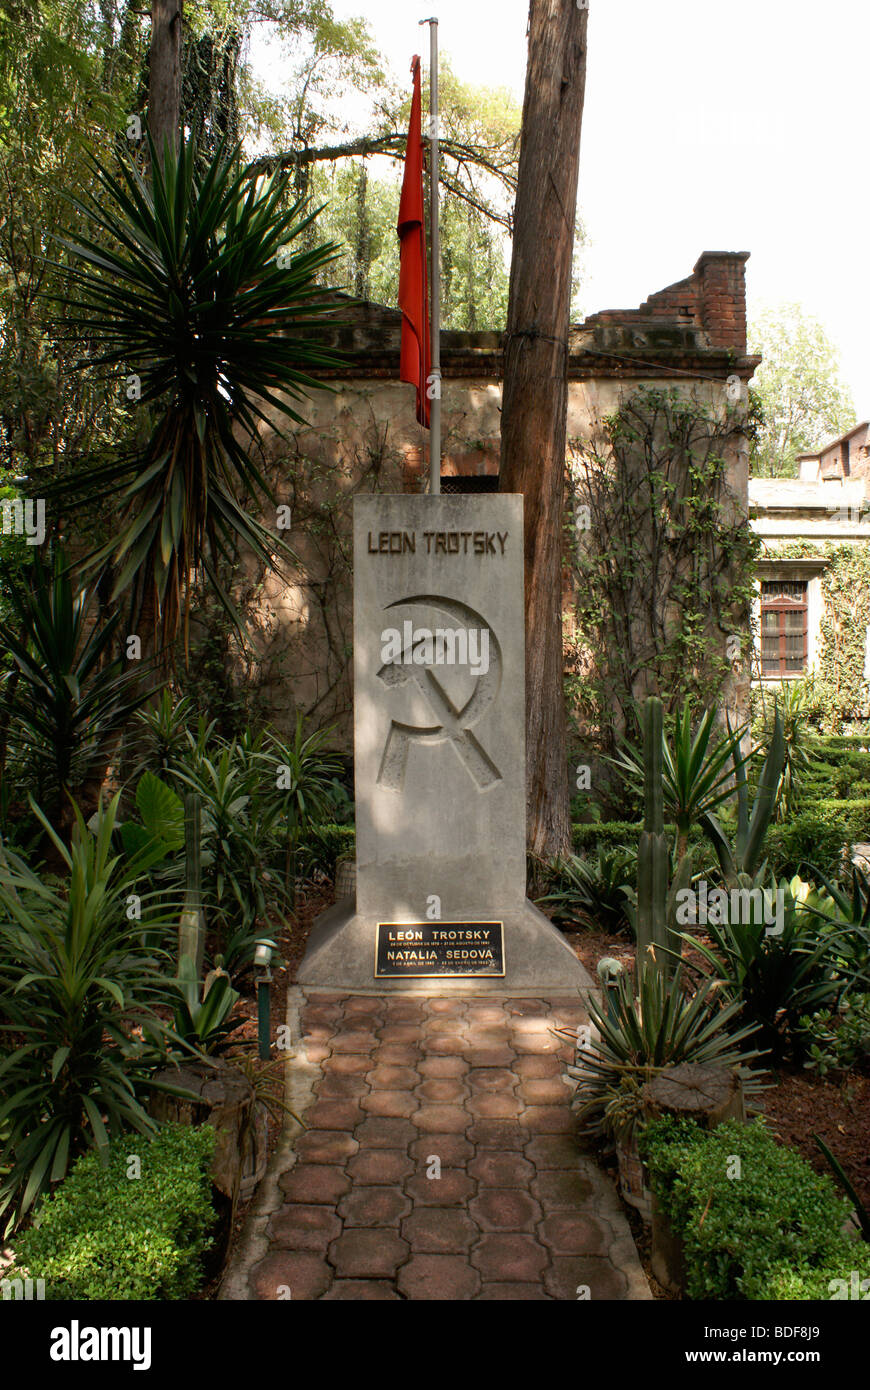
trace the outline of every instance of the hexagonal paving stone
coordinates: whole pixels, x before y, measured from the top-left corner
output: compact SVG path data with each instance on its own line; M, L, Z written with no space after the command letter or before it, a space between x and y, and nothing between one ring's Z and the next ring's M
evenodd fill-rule
M597 1220L592 1214L566 1211L548 1216L538 1227L539 1239L552 1250L556 1256L582 1255L597 1256L606 1254L611 1237L609 1229Z
M549 1013L549 1005L547 1001L533 998L517 997L505 1001L505 1009L508 1014L520 1016Z
M594 1302L605 1300L624 1300L627 1296L627 1282L623 1274L615 1269L607 1259L591 1257L560 1257L553 1259L551 1268L544 1273L544 1286L552 1298L576 1300L581 1296L577 1289L589 1290L589 1298Z
M464 1107L450 1105L435 1104L421 1106L410 1117L413 1124L420 1130L433 1133L464 1133L471 1122L471 1117Z
M406 1090L375 1090L360 1100L361 1107L370 1115L390 1118L409 1118L417 1109L419 1102L411 1092Z
M363 1075L371 1070L372 1063L368 1055L360 1054L330 1054L322 1063L322 1071L326 1074L355 1075Z
M468 1082L473 1091L498 1092L510 1092L517 1086L518 1078L512 1070L505 1068L475 1068L468 1072Z
M385 1064L415 1067L423 1055L419 1047L410 1044L396 1043L379 1043L372 1054L369 1068Z
M466 1099L469 1093L468 1089L461 1081L451 1078L430 1078L415 1088L415 1093L421 1101L426 1101L436 1103L461 1103Z
M338 1131L307 1130L296 1139L296 1149L301 1158L314 1164L341 1164L357 1152L359 1145L351 1134Z
M346 1228L362 1227L369 1229L379 1227L397 1227L401 1219L411 1211L411 1201L401 1191L385 1186L359 1186L341 1200L338 1207L339 1215L343 1218Z
M457 1017L464 1016L468 1007L464 1001L455 999L433 998L428 1001L428 1010L431 1015L439 1017Z
M496 1148L502 1150L523 1150L529 1142L531 1132L521 1125L499 1119L478 1119L467 1132L467 1137L481 1149Z
M419 1164L428 1164L432 1157L436 1157L440 1160L442 1167L459 1167L475 1156L474 1146L461 1134L431 1134L427 1133L418 1138L410 1145L409 1153L412 1159Z
M381 1012L384 1007L380 999L374 999L370 996L354 996L347 999L344 1004L344 1012L347 1016L363 1014L369 1014L373 1012Z
M411 1090L419 1084L421 1078L414 1068L392 1065L378 1065L368 1072L367 1080L372 1089L387 1090L399 1090L406 1089Z
M339 1073L325 1073L320 1080L318 1088L318 1099L354 1099L369 1092L369 1084L362 1075L343 1075Z
M484 1068L488 1067L501 1068L511 1068L516 1056L515 1052L509 1047L503 1046L473 1046L468 1049L466 1056L472 1068Z
M253 1267L249 1276L249 1286L254 1299L264 1301L277 1301L289 1297L293 1301L318 1299L324 1295L332 1283L333 1271L323 1258L311 1253L295 1253L282 1251L268 1255Z
M279 1185L289 1201L308 1204L319 1203L334 1206L341 1196L350 1190L351 1182L342 1167L305 1162L298 1164L279 1178Z
M466 1251L478 1240L480 1233L473 1220L463 1211L445 1207L429 1207L416 1210L404 1219L401 1225L401 1234L410 1244L414 1253L453 1254Z
M533 1198L518 1188L489 1188L482 1190L469 1204L469 1213L474 1221L485 1231L514 1231L533 1232L542 1215L540 1206ZM575 1253L571 1250L563 1253Z
M423 1079L452 1079L464 1078L469 1070L468 1063L463 1056L428 1056L418 1063L417 1069Z
M328 1244L340 1234L341 1223L332 1211L324 1205L293 1204L283 1208L271 1218L267 1226L266 1234L272 1244L293 1250L325 1251Z
M414 1024L404 1024L392 1023L384 1026L378 1032L379 1040L383 1043L415 1044L420 1036L420 1027Z
M524 1054L516 1059L513 1070L521 1080L558 1077L564 1068L559 1056L552 1054Z
M569 1103L573 1093L573 1086L566 1085L558 1075L549 1078L535 1079L526 1079L521 1082L518 1091L519 1095L527 1105L548 1105Z
M336 1279L328 1293L323 1296L323 1301L401 1301L390 1283L384 1281L368 1280Z
M573 1134L577 1127L577 1120L567 1103L561 1106L528 1106L522 1114L522 1121L533 1133L544 1135Z
M346 1171L355 1184L360 1183L368 1185L401 1185L402 1181L415 1170L416 1165L404 1149L400 1150L379 1149L357 1153L348 1163Z
M398 1288L406 1298L414 1300L455 1301L473 1299L480 1287L480 1277L467 1260L455 1255L415 1254L407 1264L400 1269L398 1277Z
M558 1053L559 1049L562 1044L560 1038L544 1032L523 1034L514 1032L511 1038L511 1047L519 1054L545 1055ZM333 1043L334 1051L337 1043Z
M508 1188L517 1187L527 1190L536 1172L534 1165L517 1152L503 1153L495 1150L482 1150L468 1166L468 1173L486 1187L495 1188Z
M418 1130L406 1119L377 1116L372 1116L355 1130L355 1137L363 1149L404 1149L418 1137Z
M440 1178L429 1178L424 1171L417 1173L406 1181L404 1188L407 1195L417 1204L424 1206L457 1206L464 1207L476 1190L476 1183L461 1169L442 1168Z
M485 1234L471 1256L471 1261L486 1279L507 1282L537 1282L548 1263L548 1253L531 1234Z
M578 1171L543 1170L534 1178L530 1190L546 1211L574 1210L593 1200L594 1188L591 1182Z
M521 1101L511 1093L485 1093L481 1092L473 1096L468 1102L467 1108L474 1116L484 1119L519 1120L525 1107Z
M439 1055L463 1055L467 1045L462 1037L448 1033L440 1032L438 1033L427 1033L421 1038L420 1045L426 1056Z
M527 1144L525 1151L526 1157L533 1162L538 1170L555 1169L576 1169L582 1156L576 1139L567 1133L554 1135L539 1135Z
M343 1054L356 1054L369 1055L376 1045L375 1035L372 1031L351 1030L336 1035L332 1043L332 1052Z
M305 1113L305 1123L313 1128L323 1130L351 1130L366 1117L356 1099L318 1099Z
M338 1277L363 1278L393 1278L396 1271L410 1253L409 1244L388 1228L368 1229L358 1228L347 1231L329 1246L329 1259Z

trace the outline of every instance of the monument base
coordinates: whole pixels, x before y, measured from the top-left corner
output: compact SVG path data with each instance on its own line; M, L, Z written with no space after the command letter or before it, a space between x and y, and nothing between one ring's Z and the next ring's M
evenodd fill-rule
M296 979L300 985L336 991L387 993L393 992L431 994L510 994L520 992L557 996L594 989L594 982L559 932L530 900L508 908L494 905L487 916L504 924L504 975L475 975L457 974L376 976L375 957L378 923L391 920L388 914L378 917L358 914L353 896L340 900L316 919Z

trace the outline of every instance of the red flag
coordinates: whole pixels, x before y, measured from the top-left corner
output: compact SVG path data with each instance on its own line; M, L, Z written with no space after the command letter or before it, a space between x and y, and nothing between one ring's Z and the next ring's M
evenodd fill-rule
M414 56L411 67L414 79L410 121L405 160L405 168L397 227L400 244L399 304L402 314L400 365L400 380L414 384L417 389L416 419L425 427L429 428L429 401L426 388L430 369L430 335L428 286L424 214L423 175L423 147L421 127L421 69L419 56Z

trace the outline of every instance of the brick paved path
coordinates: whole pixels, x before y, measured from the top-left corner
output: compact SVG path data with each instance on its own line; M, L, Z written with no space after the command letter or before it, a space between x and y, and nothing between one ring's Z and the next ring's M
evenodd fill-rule
M310 993L302 1014L303 1044L296 1054L314 1084L312 1102L304 1112L306 1128L280 1160L276 1186L260 1211L259 1236L248 1242L248 1262L224 1297L315 1299L577 1299L585 1286L593 1299L650 1297L631 1236L611 1183L576 1147L569 1089L560 1078L572 1049L551 1030L560 1026L575 1027L587 1017L579 1000L365 996Z

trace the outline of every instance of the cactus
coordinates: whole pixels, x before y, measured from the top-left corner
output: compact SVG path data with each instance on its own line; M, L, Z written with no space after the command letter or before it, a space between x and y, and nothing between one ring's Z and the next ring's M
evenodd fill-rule
M638 963L651 960L664 975L670 975L674 961L668 950L679 950L680 940L674 926L676 894L692 883L692 858L688 852L680 859L672 885L671 880L671 850L664 831L662 774L663 768L663 706L657 697L649 697L645 702L643 714L644 758L644 829L640 837L638 852L636 926Z
M201 895L201 799L195 792L187 792L184 799L185 829L185 891L184 904L179 925L179 970L185 956L193 962L197 980L201 975L204 949L205 923Z

